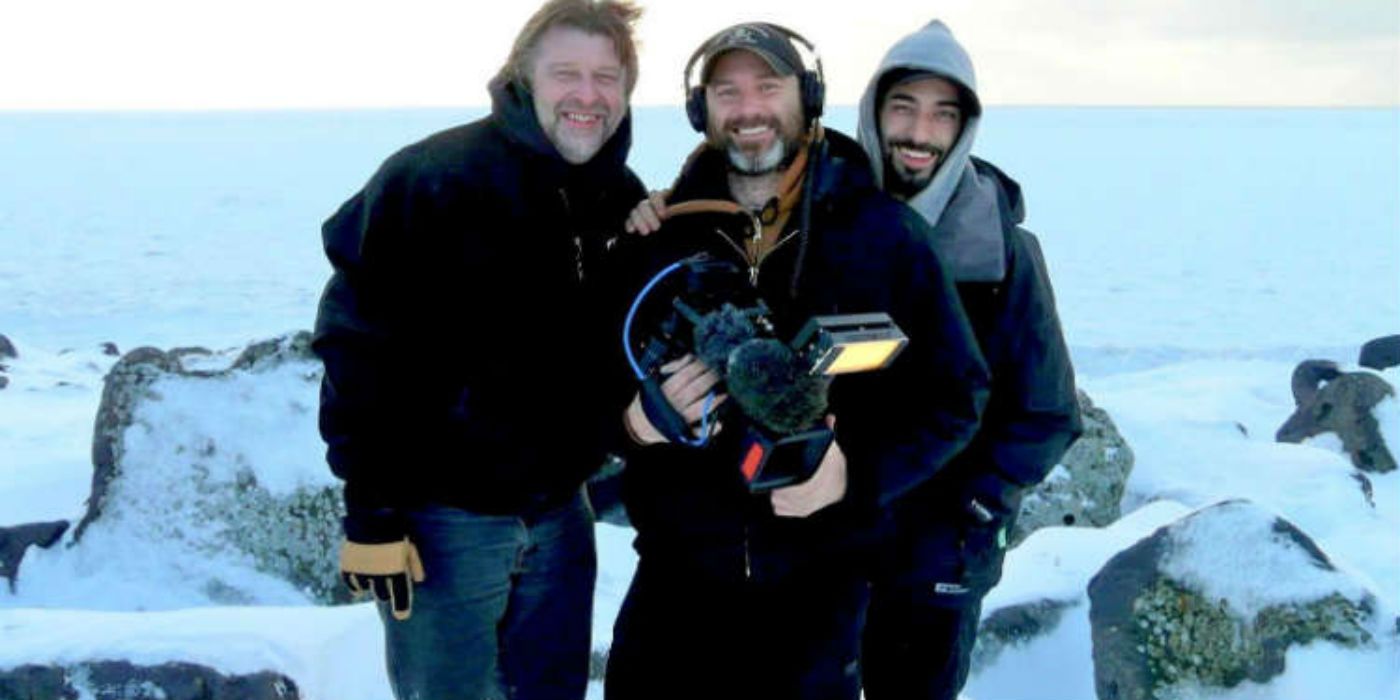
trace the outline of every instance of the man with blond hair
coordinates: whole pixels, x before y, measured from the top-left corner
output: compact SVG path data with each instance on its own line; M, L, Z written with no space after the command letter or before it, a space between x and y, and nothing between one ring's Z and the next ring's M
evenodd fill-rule
M622 432L616 421L628 387L596 372L616 343L605 300L609 241L645 189L625 164L630 142L629 97L638 77L633 27L641 11L624 0L550 0L527 22L491 89L491 115L429 137L398 152L323 225L325 250L335 270L321 300L313 348L325 363L320 424L332 472L345 481L346 518L340 570L352 593L374 595L384 624L390 681L397 698L582 699L587 685L593 588L596 572L592 512L581 487Z

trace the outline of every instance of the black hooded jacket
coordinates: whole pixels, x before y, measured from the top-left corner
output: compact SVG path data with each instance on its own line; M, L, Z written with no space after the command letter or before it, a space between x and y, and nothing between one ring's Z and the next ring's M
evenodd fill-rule
M886 311L910 338L910 344L889 369L836 377L829 396L837 440L849 463L846 498L806 518L774 517L768 495L750 495L740 474L739 429L727 427L705 448L665 445L631 448L623 478L623 499L638 534L636 546L644 561L707 578L777 578L791 566L830 555L871 530L888 504L933 476L971 438L986 398L988 374L953 286L927 240L928 226L919 216L875 188L865 156L851 139L829 130L815 146L808 177L810 200L796 205L780 243L760 264L756 287L772 312L781 338L786 341L812 315ZM623 239L637 269L650 273L699 251L748 267L738 248L753 230L749 214L705 213L676 216L646 239ZM673 188L669 203L708 199L731 200L723 152L705 150L689 163ZM809 209L810 225L804 235L785 236L803 227L802 209Z
M553 505L571 496L604 459L630 387L598 370L611 364L617 322L603 310L607 240L620 232L627 213L646 191L625 163L631 137L629 115L596 156L582 166L566 163L540 129L528 91L498 78L491 86L493 109L489 117L433 135L398 152L323 225L324 246L334 271L320 302L313 348L325 363L320 422L331 470L346 482L346 502L352 513L438 502L484 513L519 514Z
M1083 431L1072 366L1059 321L1046 265L1036 236L1018 225L1026 218L1020 185L988 162L972 158L977 173L996 182L1006 264L1005 278L997 282L959 282L958 292L992 374L992 392L980 427L968 448L956 456L943 472L919 487L895 506L902 553L896 576L912 576L915 581L932 580L960 584L973 591L984 591L999 581L1004 544L998 542L998 532L1009 525L1020 505L1023 493L1043 480ZM969 506L974 500L990 511L979 518Z

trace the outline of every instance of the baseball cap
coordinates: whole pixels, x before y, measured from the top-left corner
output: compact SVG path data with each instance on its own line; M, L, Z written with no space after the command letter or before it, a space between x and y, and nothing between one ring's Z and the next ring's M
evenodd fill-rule
M754 22L735 25L724 30L710 39L703 48L703 60L700 76L701 84L707 84L717 59L726 52L733 50L746 50L758 55L779 75L786 76L806 70L801 57L786 33L766 23Z

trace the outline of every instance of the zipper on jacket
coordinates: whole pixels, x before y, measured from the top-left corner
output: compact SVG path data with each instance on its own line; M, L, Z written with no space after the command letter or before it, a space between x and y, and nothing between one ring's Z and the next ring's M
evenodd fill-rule
M584 268L584 254L582 236L576 231L571 232L577 280L582 283L585 277ZM566 220L572 222L573 218L570 203L565 189L561 187L558 191L564 208Z
M714 233L724 240L727 244L741 256L748 268L750 284L756 287L761 266L764 260L793 238L799 234L800 230L795 230L777 241L769 250L760 257L757 253L762 237L762 224L758 215L750 212L749 215L753 230L753 234L749 237L754 247L754 254L751 255L720 229L713 229Z
M751 580L752 576L749 536L749 527L746 521L743 528L744 532L743 539L744 571L745 581Z

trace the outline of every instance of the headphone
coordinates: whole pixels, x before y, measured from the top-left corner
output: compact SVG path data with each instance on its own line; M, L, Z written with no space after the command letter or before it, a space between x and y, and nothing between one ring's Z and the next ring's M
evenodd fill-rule
M799 76L799 87L804 123L810 126L822 115L825 89L821 59L815 45L796 32L780 25L764 22L750 23L767 28L801 44L813 55L816 70L804 69ZM708 117L706 105L705 87L702 83L692 86L690 80L694 66L719 39L734 28L730 27L707 39L692 55L686 65L683 78L686 98L685 109L690 123L697 132L705 133Z

